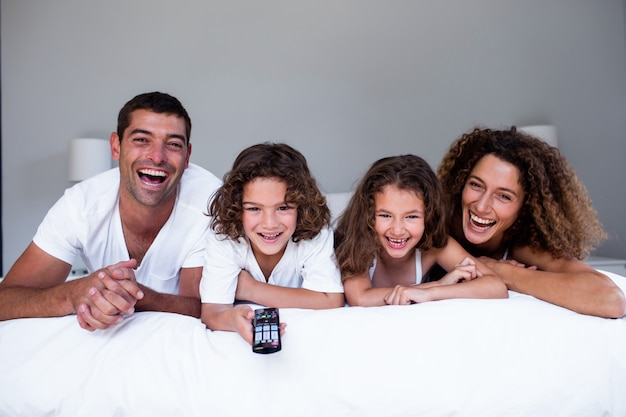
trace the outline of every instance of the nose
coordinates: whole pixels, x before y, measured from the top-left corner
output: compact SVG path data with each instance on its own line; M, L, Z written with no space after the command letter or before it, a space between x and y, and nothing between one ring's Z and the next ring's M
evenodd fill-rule
M270 228L274 227L277 223L276 218L276 214L274 210L265 210L263 211L262 222L262 226L266 228Z
M483 213L487 212L489 209L490 205L490 201L489 197L487 193L482 193L476 202L475 206L477 210L478 210Z
M157 165L161 164L166 161L167 161L167 157L164 144L154 142L150 148L146 157Z
M394 218L394 219L391 226L391 231L395 234L400 234L405 230L403 218Z

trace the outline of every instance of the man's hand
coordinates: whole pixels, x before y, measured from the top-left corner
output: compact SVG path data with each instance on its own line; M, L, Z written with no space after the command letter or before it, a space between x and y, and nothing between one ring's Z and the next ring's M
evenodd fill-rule
M81 283L77 285L72 293L72 303L77 314L77 319L81 327L87 330L105 329L122 321L125 314L132 314L137 301L145 296L136 282L133 269L136 265L136 261L132 259L99 270L87 277L81 279Z

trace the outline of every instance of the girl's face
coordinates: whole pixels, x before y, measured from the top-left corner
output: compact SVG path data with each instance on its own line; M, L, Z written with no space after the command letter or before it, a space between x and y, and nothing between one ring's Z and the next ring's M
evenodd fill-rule
M524 192L520 183L520 173L517 167L492 155L488 154L481 158L470 173L463 189L462 196L463 232L466 239L472 244L490 246L492 250L500 246L505 231L513 225L519 214L524 200Z
M264 255L268 256L277 255L282 256L289 240L295 231L297 219L297 207L285 203L287 184L283 181L276 178L269 178L257 177L244 185L242 199L243 211L242 220L244 231L249 240L255 256Z
M378 238L387 255L395 259L403 259L414 255L414 251L417 244L423 236L425 226L424 221L425 212L423 200L414 192L407 190L401 190L392 185L386 185L382 191L374 195L375 209L375 230Z

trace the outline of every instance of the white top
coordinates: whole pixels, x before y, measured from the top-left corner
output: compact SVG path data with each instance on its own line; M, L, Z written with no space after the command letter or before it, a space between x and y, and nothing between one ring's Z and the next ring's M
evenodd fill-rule
M285 287L302 288L320 292L343 293L343 286L341 282L340 273L335 261L333 245L333 231L328 227L324 227L316 237L306 240L301 240L297 242L289 241L282 257L272 272L267 282L271 284ZM213 233L208 233L203 274L200 286L200 294L203 303L230 304L234 303L239 273L243 270L248 271L257 281L266 282L265 278L252 251L251 245L247 239L241 239L237 242L224 236Z
M80 255L90 272L130 258L125 242L119 212L119 192L120 184L119 169L115 168L70 187L48 212L33 239L36 245L49 254L71 265ZM140 266L135 272L137 281L159 292L175 294L178 289L181 268L202 267L204 248L210 218L206 216L208 203L215 190L221 185L221 181L210 172L191 163L184 173L177 191L177 197L173 211L145 255Z
M421 253L420 251L416 249L415 252L416 277L416 284L418 284L422 283L423 277L422 270L421 257ZM377 260L377 258L374 258L373 264L370 268L369 270L369 274L370 280L372 279L375 271Z

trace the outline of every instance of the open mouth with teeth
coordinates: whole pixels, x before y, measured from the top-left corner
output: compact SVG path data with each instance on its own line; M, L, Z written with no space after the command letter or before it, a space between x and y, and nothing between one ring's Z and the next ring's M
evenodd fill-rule
M277 233L268 234L264 233L258 233L258 237L259 236L265 241L270 243L275 241L283 234L279 232Z
M388 244L391 248L398 249L404 248L408 242L409 238L397 239L386 237Z
M474 214L470 212L469 217L469 222L471 227L476 230L481 231L485 231L492 227L492 226L496 224L496 221L479 217Z
M138 171L139 177L144 184L151 185L158 185L164 182L167 177L167 173L165 171L152 169L142 169Z

